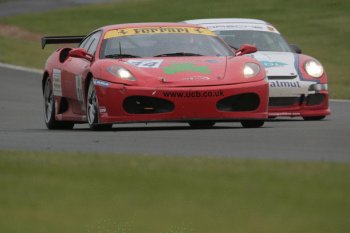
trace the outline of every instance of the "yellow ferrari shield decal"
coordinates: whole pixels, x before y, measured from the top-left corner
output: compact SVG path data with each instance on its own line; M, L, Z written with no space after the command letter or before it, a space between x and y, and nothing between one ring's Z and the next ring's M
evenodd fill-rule
M127 36L135 35L152 34L198 34L203 35L216 36L216 34L207 29L202 28L188 27L144 27L140 28L132 28L118 29L109 31L105 34L104 39L107 39L116 37Z

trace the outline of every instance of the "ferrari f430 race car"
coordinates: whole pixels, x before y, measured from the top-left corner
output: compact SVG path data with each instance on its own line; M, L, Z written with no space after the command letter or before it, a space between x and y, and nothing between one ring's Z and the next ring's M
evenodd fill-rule
M60 48L47 59L42 81L45 123L48 129L71 129L77 123L88 123L91 129L109 129L116 123L171 121L176 122L187 122L193 127L210 127L220 121L239 121L245 127L261 127L267 117L268 93L268 84L264 68L255 58L235 55L231 49L214 33L203 27L181 23L142 23L105 26L94 31L87 36L74 36L42 37L42 45L51 44L80 43L78 48ZM254 52L257 48L246 46L240 49L241 54Z
M289 116L291 117L300 116L307 120L320 120L330 113L328 102L328 84L326 74L321 63L314 58L300 53L302 50L295 45L288 45L287 43L274 26L262 20L231 18L224 18L220 19L210 19L188 20L184 22L204 26L213 31L222 38L234 49L238 49L243 44L251 44L256 46L258 50L256 53L247 55L255 58L260 61L265 68L269 82L270 89L269 108L269 116L272 118L279 116Z

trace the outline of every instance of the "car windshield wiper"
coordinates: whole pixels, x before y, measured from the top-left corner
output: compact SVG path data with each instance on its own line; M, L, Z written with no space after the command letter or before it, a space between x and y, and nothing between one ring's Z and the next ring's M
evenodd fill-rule
M236 48L236 47L229 44L228 44L230 47L236 50L238 50L238 48Z
M108 54L110 55L106 55L105 58L140 58L140 56L138 56L130 54Z
M175 53L169 53L156 55L153 57L166 57L170 56L168 57L175 56L204 56L201 54L192 53L182 52L179 52Z

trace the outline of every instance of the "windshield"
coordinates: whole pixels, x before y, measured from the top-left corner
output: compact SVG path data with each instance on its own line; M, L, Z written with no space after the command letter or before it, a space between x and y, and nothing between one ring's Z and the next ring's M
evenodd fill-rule
M237 49L243 44L251 44L256 46L259 51L266 51L285 52L289 52L291 51L288 45L281 35L276 33L263 31L241 30L227 30L223 31L215 31L221 38L233 48Z
M146 34L122 36L118 36L110 38L105 38L102 43L100 54L100 58L110 58L133 57L155 57L178 56L233 56L232 52L218 37L209 35L185 33L182 34L178 33L163 33L159 34Z

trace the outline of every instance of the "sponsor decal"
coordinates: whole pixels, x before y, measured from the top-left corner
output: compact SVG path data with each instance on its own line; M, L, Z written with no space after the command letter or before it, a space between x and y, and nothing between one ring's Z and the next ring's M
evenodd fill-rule
M216 91L191 91L179 92L175 91L163 92L163 96L165 97L178 98L208 98L223 97L224 95L224 94L223 90L218 90Z
M209 79L211 78L207 77L202 76L204 77L200 76L195 76L193 77L188 77L183 79L183 80L188 81L202 81L211 80Z
M76 77L75 75L76 87L77 100L81 105L81 107L83 111L86 111L86 106L84 102L83 89L82 81L83 83L82 77L81 75L77 75Z
M269 25L267 26L259 24L254 24L238 23L234 23L230 24L230 23L223 24L217 23L219 24L213 25L209 24L205 25L208 29L214 31L218 32L219 35L220 33L220 31L239 30L261 31L264 31L271 32L279 34L279 33L273 26Z
M143 60L137 59L138 60L134 59L136 60L128 60L126 63L130 64L139 68L159 68L163 61L162 59L147 59Z
M192 63L175 63L168 66L166 66L162 68L165 74L175 74L180 72L191 71L197 72L199 73L210 74L211 72L211 71L208 66L198 66Z
M59 69L53 69L53 92L55 96L62 96L62 89L61 74L61 70Z
M215 30L213 31L220 30L259 30L264 31L266 30L263 26L259 25L255 25L237 24L225 24L227 25L222 24L220 25L207 25L207 29L208 28L211 30Z
M296 112L281 112L277 113L269 113L270 116L301 116L301 114Z
M102 113L106 113L107 112L106 107L102 106L99 107L99 112Z
M58 106L58 102L59 101L55 100L55 114L57 115L58 113L58 109L59 111ZM57 117L58 116L56 116L56 117Z
M98 86L107 87L111 84L110 83L106 81L94 79L94 84Z
M82 76L81 75L77 75L76 77L75 75L76 87L77 100L82 103L84 98L83 97L82 79Z
M259 61L264 67L265 68L279 67L288 65L288 64L281 62L277 62L263 61Z
M109 31L105 34L104 39L108 39L116 37L127 36L135 35L152 34L199 34L203 35L216 36L216 34L207 29L203 28L189 27L170 27L164 26L166 27L150 27L132 28L118 29Z
M283 88L301 88L300 82L298 81L291 81L293 82L287 81L270 81L269 84L270 87L273 88L278 88L276 87Z

